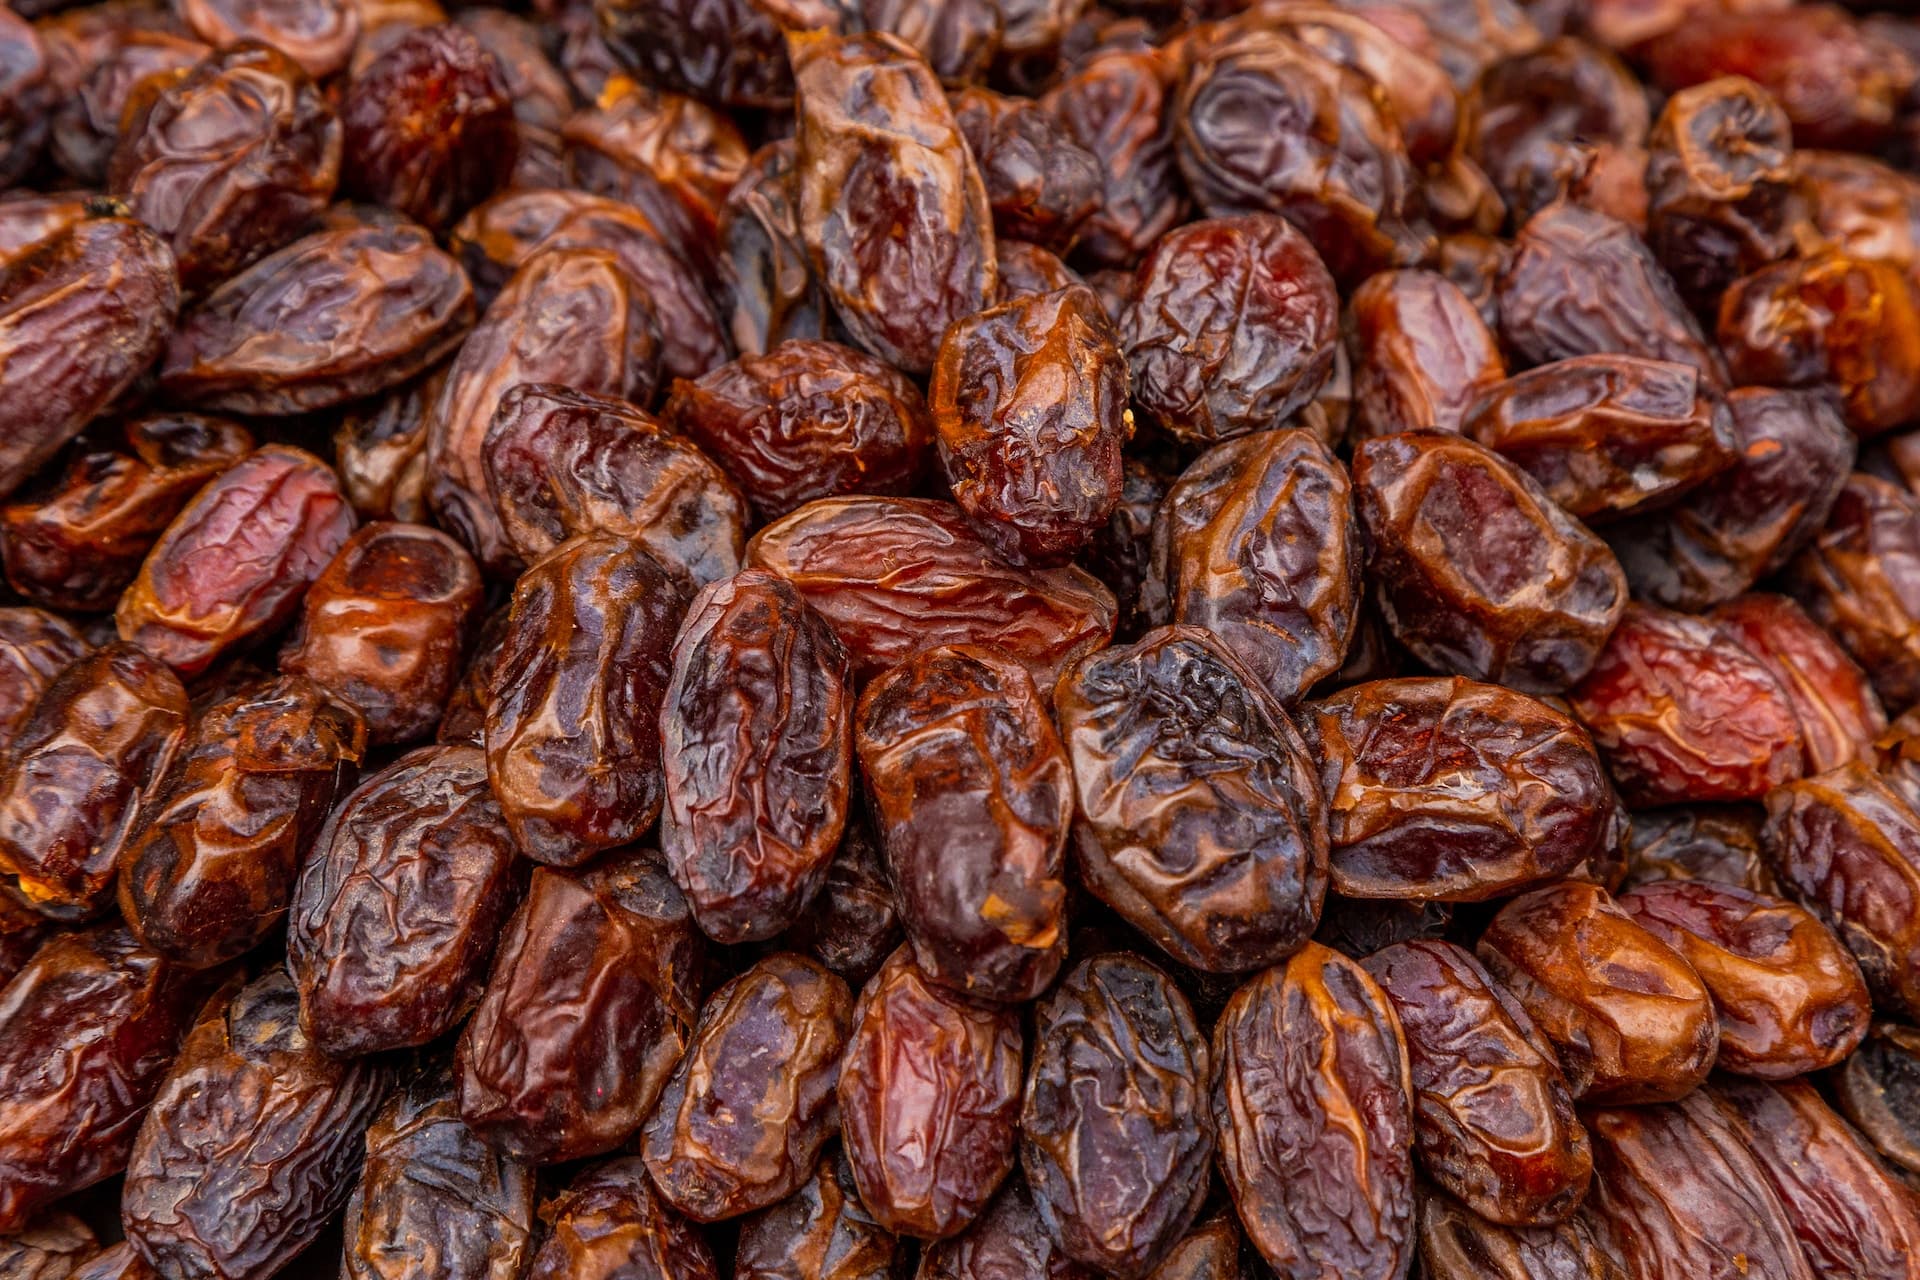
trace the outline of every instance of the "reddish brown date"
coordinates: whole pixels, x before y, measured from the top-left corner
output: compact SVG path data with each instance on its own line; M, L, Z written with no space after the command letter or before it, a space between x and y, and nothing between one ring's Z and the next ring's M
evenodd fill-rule
M639 1158L626 1157L591 1166L574 1178L560 1195L541 1206L541 1217L547 1225L546 1237L527 1274L528 1280L629 1280L636 1277L658 1277L662 1280L718 1280L719 1274L711 1250L701 1233L661 1203Z
M584 873L535 868L525 902L505 928L484 995L462 1034L457 1051L459 1109L465 1122L494 1146L538 1164L610 1152L630 1138L649 1114L692 1033L698 1012L705 949L682 897L652 852L636 849L605 857Z
M693 0L646 1L600 0L595 7L612 46L625 62L668 86L732 107L782 108L791 105L793 85L784 42L785 29L836 25L841 17L835 5L808 0L726 0L714 5Z
M1048 293L1080 284L1090 284L1048 249L1023 241L1001 238L995 243L998 274L997 303L1006 304L1027 295ZM1119 322L1120 310L1102 290L1096 287L1094 291L1104 315L1115 325Z
M1886 705L1897 711L1920 701L1920 500L1901 488L1877 477L1857 472L1845 479L1825 526L1786 571L1785 585L1814 621L1826 629L1864 669Z
M786 1200L742 1221L734 1261L736 1280L897 1280L905 1274L907 1258L905 1248L895 1235L880 1225L860 1200L849 1164L836 1147L822 1156L814 1173L800 1189Z
M138 647L116 642L72 662L46 686L16 733L0 779L0 883L45 915L58 919L83 919L110 901L116 861L132 831L139 805L153 790L183 737L189 709L185 691L171 670Z
M1548 1227L1508 1227L1489 1221L1442 1192L1426 1189L1420 1195L1419 1213L1420 1275L1423 1280L1630 1280L1610 1248L1600 1242L1585 1217L1575 1217Z
M394 390L372 403L345 410L333 437L336 470L355 511L364 519L420 523L432 518L428 504L425 450L427 407L438 394L445 366Z
M202 673L227 653L274 632L294 615L305 591L353 533L354 517L331 468L309 453L289 446L269 444L223 472L199 492L164 531L119 602L114 616L121 639L138 645L189 677Z
M928 981L903 947L888 960L861 993L839 1079L838 1096L844 1147L861 1200L881 1227L931 1241L956 1235L978 1216L1015 1163L1015 1143L1021 1096L1022 1038L1017 1012L971 1003Z
M124 1241L95 1254L66 1274L66 1280L158 1280L157 1273L139 1255L130 1244Z
M1603 543L1562 510L1532 477L1471 440L1439 432L1409 432L1365 441L1354 449L1353 479L1384 619L1397 640L1423 662L1449 672L1534 693L1559 691L1580 680L1592 668L1627 603L1627 584L1617 562Z
M1095 209L1079 226L1079 252L1091 261L1107 267L1129 267L1187 214L1187 203L1175 160L1173 99L1180 68L1178 56L1163 47L1116 45L1096 51L1075 66L1041 99L1043 107L1059 120L1069 136L1097 159L1102 186Z
M1496 339L1466 293L1446 277L1429 269L1380 272L1353 291L1348 303L1354 355L1353 434L1357 440L1412 429L1460 430L1476 398L1503 378L1507 370Z
M956 643L995 646L1028 667L1041 687L1049 689L1061 671L1082 653L1102 646L1111 638L1117 607L1110 591L1078 567L1036 570L1011 567L996 557L956 506L934 500L858 497L816 501L759 531L748 545L747 563L787 577L832 626L849 653L857 677L868 677L929 647Z
M600 851L636 840L658 817L663 797L658 716L670 675L673 637L686 601L671 574L626 538L602 532L563 543L519 578L486 717L485 734L489 778L515 840L527 856L552 865L576 866Z
M694 445L630 403L549 383L522 383L502 395L485 436L482 457L497 519L515 553L532 563L572 536L604 532L627 538L694 589L736 572L744 545L747 513L743 498L720 469Z
M1576 1098L1597 1104L1659 1102L1683 1096L1704 1080L1715 1060L1719 1036L1710 992L1683 956L1633 920L1599 886L1570 881L1515 897L1497 914L1481 936L1476 952L1494 979L1512 993L1555 1050Z
M361 29L360 8L348 0L192 0L175 0L174 9L191 29L211 46L227 46L242 41L254 41L281 49L318 80L344 68Z
M169 249L142 224L126 217L85 217L0 262L0 345L13 355L0 366L0 498L15 491L33 472L133 385L163 349L179 308L179 289Z
M853 999L845 983L812 960L781 952L758 963L716 991L703 1010L681 1062L667 1082L637 1142L656 1187L669 1206L697 1222L717 1221L772 1206L797 1191L812 1175L823 1147L836 1130L836 1088L841 1057L852 1027Z
M479 998L489 960L524 883L512 837L487 784L484 754L472 746L424 747L402 757L349 794L320 831L291 895L287 933L287 967L299 990L302 1026L313 1043L331 1056L346 1057L424 1044L452 1030Z
M1009 96L970 86L952 95L956 122L978 166L993 217L997 237L1033 243L1066 252L1081 225L1098 205L1103 184L1098 158L1074 141L1064 125L1032 99Z
M1236 992L1214 1028L1212 1109L1218 1136L1220 1165L1249 1238L1281 1280L1309 1280L1335 1274L1355 1280L1392 1280L1406 1273L1414 1248L1413 1121L1408 1055L1396 1016L1384 992L1357 963L1310 942L1287 962L1263 972Z
M856 494L903 495L916 491L932 450L932 427L925 403L913 381L877 358L836 343L796 338L717 367L693 381L676 381L663 416L710 455L735 480L760 520L775 520L816 499Z
M382 522L357 529L307 591L299 624L280 657L281 671L308 677L360 711L373 744L407 743L429 735L440 720L460 674L466 646L482 601L482 577L467 550L445 534L422 526Z
M1543 1226L1564 1220L1581 1204L1592 1175L1590 1142L1574 1111L1573 1096L1552 1048L1520 1003L1492 979L1471 953L1451 943L1432 939L1391 945L1361 961L1393 1006L1406 1042L1412 1088L1414 1144L1425 1172L1478 1216L1511 1227Z
M1132 433L1128 368L1098 297L1083 285L1028 295L955 321L942 339L932 373L929 398L942 466L953 498L996 552L1017 564L1065 563L1102 528L1120 497L1123 449Z
M1052 983L1065 955L1064 851L1074 807L1071 767L1029 671L1010 658L979 645L930 648L872 681L861 696L855 716L855 744L907 932L919 968L931 981L980 999L1029 1001Z
M1125 462L1119 500L1105 527L1098 531L1081 559L1113 593L1119 606L1116 633L1122 639L1135 639L1164 613L1161 588L1154 577L1152 540L1156 521L1170 484L1166 476L1136 459Z
M1920 1174L1920 1111L1914 1105L1920 1097L1920 1032L1897 1023L1885 1022L1875 1025L1858 1050L1828 1077L1834 1103L1880 1156L1903 1175Z
M366 747L366 730L356 710L304 676L286 675L201 709L175 760L160 780L119 860L121 912L144 944L173 959L200 969L234 959L268 937L282 924L302 861L338 795L350 787Z
M267 1280L314 1239L349 1198L363 1155L363 1138L392 1083L392 1068L376 1059L342 1063L328 1059L309 1043L298 1025L296 992L284 973L275 969L203 1011L148 1112L131 1154L120 1207L127 1238L146 1261L164 1276L215 1276L233 1280Z
M1722 632L1767 666L1793 706L1801 731L1807 773L1819 773L1872 755L1874 741L1885 731L1888 720L1864 674L1827 632L1813 622L1792 600L1776 595L1751 593L1724 604L1711 615Z
M38 608L0 607L0 759L4 759L21 727L26 723L39 696L65 668L91 651L92 646L66 620Z
M801 232L796 177L797 143L787 139L769 143L754 154L722 207L717 230L720 284L718 294L729 335L742 354L763 354L788 341L819 340L833 336L833 309L817 276Z
M809 954L859 990L902 941L897 900L877 838L863 809L850 812L841 844L831 861L818 891L783 936L786 947Z
M846 828L851 782L853 696L846 655L828 626L789 582L763 570L749 570L705 589L693 601L674 644L673 670L662 704L660 727L665 805L660 828L661 848L703 931L723 944L765 939L786 929L819 890Z
M1357 629L1361 608L1363 548L1348 472L1327 446L1304 430L1260 431L1216 446L1194 461L1167 492L1152 532L1154 590L1165 591L1170 622L1207 628L1258 676L1277 700L1289 706L1341 667Z
M1301 718L1311 754L1320 761L1320 780L1328 811L1332 889L1348 897L1467 901L1507 896L1518 889L1567 873L1612 839L1612 791L1591 740L1575 721L1545 703L1503 688L1456 678L1418 677L1360 683L1314 705Z
M1633 813L1629 838L1629 869L1625 882L1630 886L1665 880L1706 880L1735 886L1758 893L1779 896L1780 891L1761 849L1761 831L1766 813L1757 805L1696 806Z
M1119 327L1137 402L1153 422L1185 443L1206 444L1277 426L1312 401L1330 376L1339 333L1339 304L1333 281L1313 244L1287 221L1271 214L1255 213L1189 223L1160 238L1137 270L1132 297Z
M1008 1181L981 1215L962 1234L929 1244L923 1249L914 1280L991 1280L995 1277L1020 1276L1040 1280L1086 1280L1093 1273L1075 1263L1050 1234L1025 1184L1016 1176Z
M949 324L983 308L994 298L997 275L991 210L977 164L931 71L904 42L883 34L846 37L811 31L788 39L796 83L797 187L801 230L822 284L839 318L862 347L911 374L931 368L940 338Z
M55 1210L47 1213L21 1231L0 1237L0 1266L10 1278L21 1280L68 1280L77 1275L99 1246L93 1230L72 1213Z
M488 614L481 623L470 647L466 669L453 690L435 733L435 741L440 743L484 746L486 710L492 700L494 685L510 620L510 601Z
M0 1234L18 1231L44 1206L120 1172L125 1165L143 1112L157 1091L204 994L206 983L142 946L121 927L104 925L51 938L0 993Z
M1123 1280L1138 1280L1152 1273L1190 1226L1208 1191L1214 1138L1206 1105L1211 1076L1208 1046L1185 997L1166 974L1137 956L1117 952L1098 955L1074 967L1038 1008L1021 1121L1021 1162L1038 1220L1068 1258Z

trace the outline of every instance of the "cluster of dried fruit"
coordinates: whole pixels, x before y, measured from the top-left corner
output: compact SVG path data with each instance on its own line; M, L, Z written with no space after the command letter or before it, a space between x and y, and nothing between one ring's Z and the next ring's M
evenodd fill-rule
M1920 1280L1920 19L1777 0L538 0L512 9L398 0L13 0L0 32L0 1280L553 1280L1458 1280Z

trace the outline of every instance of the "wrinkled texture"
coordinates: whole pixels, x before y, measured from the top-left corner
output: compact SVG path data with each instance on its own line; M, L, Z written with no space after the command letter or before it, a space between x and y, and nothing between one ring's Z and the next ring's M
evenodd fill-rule
M960 1235L926 1245L914 1280L1000 1280L1013 1277L1030 1277L1034 1280L1084 1280L1093 1273L1075 1264L1049 1233L1025 1184L1018 1177L1009 1180L985 1211Z
M1629 868L1626 881L1629 886L1660 880L1707 880L1778 897L1779 887L1761 849L1761 831L1766 813L1757 805L1693 806L1633 813L1628 844Z
M734 1262L737 1280L902 1280L907 1253L897 1237L878 1223L860 1200L850 1167L837 1148L822 1156L815 1171L799 1190L784 1201L742 1221Z
M1507 1227L1488 1221L1445 1194L1430 1190L1421 1194L1418 1218L1422 1280L1629 1280L1628 1275L1610 1249L1598 1240L1585 1217L1577 1216L1549 1227Z
M1885 1161L1906 1174L1920 1173L1920 1126L1914 1104L1920 1090L1920 1032L1896 1023L1877 1023L1859 1049L1829 1077L1834 1103Z
M550 1227L527 1275L529 1280L719 1280L711 1249L697 1231L658 1201L642 1162L630 1156L589 1167L572 1180L558 1197L541 1205L541 1217Z
M1880 478L1856 471L1843 482L1826 524L1785 573L1785 585L1814 621L1824 627L1863 668L1890 712L1902 711L1920 699L1920 499Z
M39 696L66 667L87 654L93 647L65 620L41 609L15 606L0 608L0 760L5 757L21 727L26 723Z
M1793 707L1801 730L1807 774L1821 773L1856 759L1871 759L1874 743L1887 728L1886 714L1863 673L1830 636L1789 599L1778 595L1750 594L1716 608L1712 617L1723 633L1769 668Z
M1356 440L1411 429L1460 431L1478 396L1503 378L1507 368L1495 337L1467 294L1445 276L1426 269L1380 272L1353 291L1348 302L1354 356L1353 431Z
M1116 47L1097 51L1073 68L1041 100L1043 107L1058 119L1070 138L1097 159L1101 185L1097 206L1079 226L1079 252L1089 260L1108 267L1130 267L1187 214L1187 204L1175 161L1173 97L1179 68L1177 55L1159 47Z

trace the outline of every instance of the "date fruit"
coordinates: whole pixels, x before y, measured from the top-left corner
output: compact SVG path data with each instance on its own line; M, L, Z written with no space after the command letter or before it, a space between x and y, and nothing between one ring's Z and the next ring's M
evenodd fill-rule
M815 1171L796 1193L778 1204L742 1220L734 1261L736 1280L899 1280L906 1270L906 1249L895 1235L881 1226L860 1200L850 1167L836 1146L822 1156Z
M541 1206L541 1217L548 1225L546 1236L527 1274L527 1280L628 1280L633 1277L659 1277L663 1280L718 1280L719 1275L708 1243L696 1229L663 1205L649 1183L645 1165L638 1158L624 1157L589 1167L576 1176L559 1196Z

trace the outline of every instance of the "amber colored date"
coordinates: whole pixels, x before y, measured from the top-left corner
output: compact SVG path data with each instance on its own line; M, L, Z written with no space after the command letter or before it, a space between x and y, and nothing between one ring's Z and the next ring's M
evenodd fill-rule
M833 336L833 311L816 273L801 233L794 175L798 148L793 138L770 142L755 152L722 206L717 228L720 287L717 293L729 334L742 355L765 354L787 341L820 340Z
M1412 429L1461 430L1475 399L1506 376L1506 367L1496 339L1466 293L1444 275L1426 269L1380 272L1353 291L1348 301L1354 354L1353 433L1357 440Z
M1173 100L1180 69L1178 56L1164 47L1116 45L1095 51L1074 66L1041 99L1042 106L1059 120L1070 138L1096 158L1102 186L1095 208L1079 226L1079 251L1089 260L1107 267L1130 267L1154 242L1185 218L1188 205L1175 161Z
M1775 677L1795 711L1799 723L1808 774L1824 772L1855 759L1871 758L1874 743L1887 728L1887 717L1865 675L1824 629L1817 625L1791 599L1771 594L1748 594L1720 606L1712 615L1722 632L1763 663Z
M661 1277L676 1280L718 1280L719 1275L708 1243L696 1229L662 1204L649 1182L645 1165L637 1158L625 1157L588 1167L572 1180L561 1194L541 1207L541 1217L547 1225L546 1236L527 1273L528 1280L625 1280L629 1277Z
M847 1160L835 1146L822 1156L815 1171L798 1191L784 1201L742 1221L734 1261L737 1280L898 1280L905 1270L906 1248L894 1234L881 1226L861 1201Z
M1029 242L1066 252L1082 224L1098 205L1103 183L1098 158L1075 142L1064 125L1033 100L969 86L951 95L956 122L979 169L993 217L997 241Z
M1830 633L1866 672L1885 704L1898 711L1920 700L1920 499L1888 481L1858 471L1846 478L1824 527L1785 572L1785 586L1814 620Z

